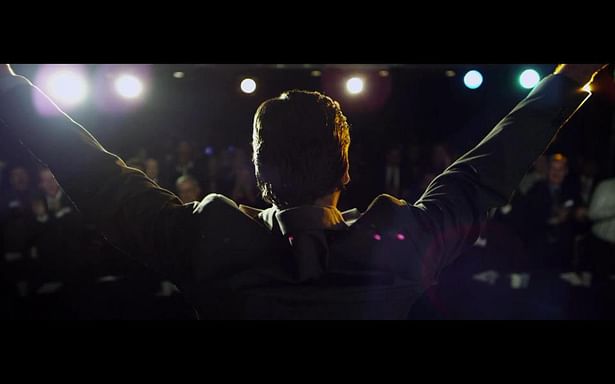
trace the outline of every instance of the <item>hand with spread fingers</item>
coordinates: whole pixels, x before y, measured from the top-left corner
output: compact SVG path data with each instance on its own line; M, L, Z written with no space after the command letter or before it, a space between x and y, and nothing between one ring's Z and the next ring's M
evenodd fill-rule
M561 74L570 78L578 82L582 86L593 81L594 77L603 69L609 64L559 64L555 70L553 74Z

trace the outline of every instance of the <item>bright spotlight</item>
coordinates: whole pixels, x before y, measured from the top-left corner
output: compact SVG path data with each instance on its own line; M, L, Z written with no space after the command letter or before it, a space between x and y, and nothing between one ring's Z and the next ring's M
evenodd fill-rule
M253 79L249 78L247 78L241 81L240 87L243 93L250 94L256 91L256 83Z
M53 100L62 106L68 107L73 106L83 101L87 95L87 83L84 77L79 74L69 70L62 70L53 74L49 77L45 87L45 90Z
M141 81L136 77L132 75L122 75L115 80L115 89L119 95L123 97L128 99L132 99L136 98L142 94L143 90L143 85Z
M353 77L346 81L346 87L347 91L351 94L358 94L362 92L364 87L364 80L358 77Z
M173 73L173 77L179 79L184 78L185 74L183 73L185 72L179 71Z
M523 88L530 89L534 88L538 83L540 80L540 76L537 71L536 71L532 69L528 69L524 71L521 74L519 78L519 82Z
M465 86L470 89L475 89L479 88L482 84L483 80L483 77L481 73L475 70L470 70L472 71L467 72L463 79Z

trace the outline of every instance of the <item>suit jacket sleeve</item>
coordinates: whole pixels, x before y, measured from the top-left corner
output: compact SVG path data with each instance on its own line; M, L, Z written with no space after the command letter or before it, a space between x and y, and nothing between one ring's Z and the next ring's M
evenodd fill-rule
M94 222L113 244L140 258L143 262L172 276L176 276L186 270L188 243L193 218L191 207L183 205L175 195L159 186L140 171L126 166L123 160L103 148L100 143L80 125L58 109L52 101L26 79L20 76L5 76L0 79L0 116L2 137L18 140L41 162L50 168L67 194L88 220ZM40 93L47 107L56 109L58 113L52 117L40 115L34 103L33 93Z
M431 253L430 269L436 272L448 264L461 253L465 247L474 243L478 236L480 226L485 220L489 209L506 205L525 174L534 162L546 149L560 129L589 96L576 82L562 75L551 75L546 78L504 118L500 121L480 143L456 161L432 182L415 205L421 218L433 229L438 252Z

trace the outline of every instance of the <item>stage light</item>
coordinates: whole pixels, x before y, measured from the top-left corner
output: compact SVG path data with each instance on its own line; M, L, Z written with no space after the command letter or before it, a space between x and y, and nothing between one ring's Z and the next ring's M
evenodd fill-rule
M63 107L68 107L76 105L83 101L86 98L88 90L87 83L83 76L75 72L68 70L61 70L54 73L48 78L43 90L58 104Z
M120 76L116 79L114 84L116 92L121 96L128 99L132 99L136 98L142 94L143 90L143 83L136 77L132 75L125 74Z
M475 70L471 70L465 74L464 78L463 78L465 86L470 89L475 89L479 88L482 84L483 80L483 77L481 73Z
M312 72L311 70L311 76L314 77L320 77L322 75L321 71L317 70L313 70Z
M519 82L522 87L527 89L531 89L535 87L538 83L540 80L540 76L537 71L536 71L532 69L528 69L524 71L523 71L520 76L519 78Z
M256 83L253 79L249 78L247 78L241 81L240 87L243 93L250 94L256 91Z
M388 77L389 75L389 71L387 70L381 70L378 72L380 77Z
M178 71L173 73L173 77L179 79L184 78L185 75L184 72Z
M457 73L453 70L446 70L445 72L445 76L450 78L455 76L456 74Z
M364 87L364 80L358 77L353 77L346 81L346 87L347 91L351 94L358 94L362 92Z

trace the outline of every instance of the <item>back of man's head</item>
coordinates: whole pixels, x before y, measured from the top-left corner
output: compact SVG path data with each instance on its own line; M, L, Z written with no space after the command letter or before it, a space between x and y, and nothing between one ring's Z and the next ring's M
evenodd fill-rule
M348 180L348 150L350 142L349 125L337 102L318 92L292 90L262 103L255 114L253 132L253 158L258 186L264 200L281 208L302 205L313 204L315 200L341 189Z

